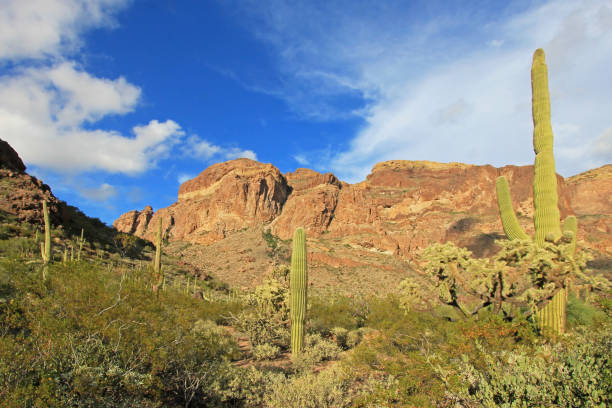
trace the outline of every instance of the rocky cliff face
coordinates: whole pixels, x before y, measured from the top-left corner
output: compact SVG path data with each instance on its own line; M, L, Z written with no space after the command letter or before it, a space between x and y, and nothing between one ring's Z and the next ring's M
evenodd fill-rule
M571 204L578 218L580 228L578 237L589 246L612 255L612 163L596 169L591 170L569 178L566 180L568 187Z
M229 233L246 228L265 225L281 238L288 240L299 225L305 227L309 237L343 237L349 245L374 251L411 257L419 250L435 242L453 241L470 249L481 257L494 252L494 240L502 237L503 231L499 218L495 190L495 180L500 174L507 177L511 187L514 207L521 223L528 233L533 233L533 209L532 194L533 166L507 166L500 168L454 163L447 164L422 161L390 161L377 164L363 182L351 185L340 181L331 173L323 174L305 168L283 175L274 166L244 159L214 165L180 187L177 203L153 213L149 207L141 212L132 211L121 216L114 224L117 229L152 239L157 217L161 217L171 240L183 240L200 243L211 243L225 238ZM592 222L582 222L581 215L586 212L602 215L612 212L608 198L610 191L610 166L565 180L558 175L559 203L562 217L576 213L580 219L580 236L584 239L593 232L588 230L601 227ZM611 244L609 235L598 248L605 250ZM596 200L584 199L585 195L597 195Z
M38 179L27 174L25 165L17 153L7 142L0 140L0 190L3 194L0 198L0 209L17 216L20 221L35 222L43 222L42 201L46 200L49 204L49 208L52 222L59 223L67 216L65 209L57 198L53 195L49 186Z
M267 223L279 216L290 192L290 188L285 178L278 169L270 164L264 164L248 159L238 159L210 166L195 178L182 184L179 190L178 201L169 207L159 210L153 214L150 207L145 208L142 212L132 211L121 216L113 225L120 231L133 233L141 237L152 240L155 233L153 226L157 225L159 217L162 217L162 224L170 240L182 240L205 244L214 242L226 237L228 233Z

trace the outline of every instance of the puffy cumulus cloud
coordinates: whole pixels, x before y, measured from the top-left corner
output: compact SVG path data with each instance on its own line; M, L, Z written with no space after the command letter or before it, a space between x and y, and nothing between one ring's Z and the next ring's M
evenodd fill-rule
M99 187L95 188L84 188L79 191L80 194L88 199L99 203L103 203L116 196L117 194L115 187L106 183L102 183Z
M113 15L131 1L129 0L2 0L0 10L0 59L46 58L72 51L80 45L79 36L87 28L114 25Z
M220 152L221 147L212 144L196 135L192 135L187 139L187 143L183 147L183 152L187 155L191 157L207 160L216 154Z
M348 181L362 180L376 162L392 159L454 161L482 164L527 164L533 162L530 75L531 55L536 48L544 47L547 56L558 171L566 177L605 162L606 156L595 152L606 150L606 142L594 142L612 123L609 112L612 84L608 70L612 63L612 41L612 6L608 0L553 0L533 3L514 1L491 10L474 1L453 5L446 2L377 2L366 0L353 2L337 1L322 2L274 0L239 3L251 29L276 55L282 74L282 90L274 93L306 117L318 119L342 119L348 114L361 116L363 124L344 150L337 152L324 162L314 163L315 167L331 169ZM346 100L356 96L361 97L361 106L357 108ZM556 128L571 122L573 128Z
M213 144L197 135L190 135L182 146L182 153L186 156L206 161L211 159L214 157L220 157L229 160L239 158L248 158L253 160L257 160L256 153L251 150L246 150L236 147L224 147Z
M138 173L146 170L155 164L156 159L162 158L184 133L176 122L169 120L162 122L151 120L147 125L133 126L133 136L127 137L115 131L96 129L92 130L84 128L85 122L93 122L107 115L127 113L133 110L139 99L140 89L121 77L113 80L94 77L78 69L74 63L64 62L50 67L25 69L18 74L0 77L0 133L20 154L27 163L63 172L75 172L91 170L102 170L111 172Z

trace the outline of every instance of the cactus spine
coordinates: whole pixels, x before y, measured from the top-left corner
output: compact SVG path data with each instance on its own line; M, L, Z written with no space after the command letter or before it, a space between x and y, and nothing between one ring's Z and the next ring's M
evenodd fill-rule
M550 100L548 88L547 67L545 61L545 54L542 49L538 49L534 52L531 72L532 92L532 112L534 128L533 137L533 143L535 155L533 189L534 207L535 244L542 247L546 241L558 242L562 235L561 231L560 214L558 207L557 182L553 150L553 134L551 125ZM508 183L505 177L501 176L496 181L496 185L500 214L505 234L510 240L517 239L528 239L527 235L521 228L512 207ZM556 294L549 304L536 313L536 318L540 327L548 327L558 333L563 333L565 321L565 303L555 299ZM565 238L571 243L571 255L575 250L575 244L577 223L575 217L568 217L564 223Z
M291 325L291 340L292 354L297 355L303 350L304 336L304 324L306 315L307 301L307 281L306 246L305 232L303 228L299 228L294 232L293 243L293 249L291 261L290 282L290 289L291 299L290 303Z
M42 277L43 281L46 280L48 274L50 261L51 261L51 250L52 252L51 243L51 231L49 214L46 199L43 202L43 213L45 228L45 240L44 245L41 241L41 253L43 261Z

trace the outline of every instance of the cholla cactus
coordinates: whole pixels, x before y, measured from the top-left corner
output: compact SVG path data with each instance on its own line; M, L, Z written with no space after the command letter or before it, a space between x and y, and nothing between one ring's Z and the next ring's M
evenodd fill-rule
M514 317L517 309L530 309L536 318L536 323L542 328L549 328L559 333L563 331L563 310L565 303L556 296L566 296L565 285L568 279L573 278L592 287L604 289L610 286L609 282L601 276L591 277L586 275L588 256L582 252L574 256L568 256L568 249L572 243L553 243L545 242L543 246L538 246L534 242L522 240L497 241L502 248L494 258L473 259L467 249L456 247L453 243L435 244L424 250L421 257L426 263L423 269L430 278L431 288L424 287L409 279L402 282L400 286L400 308L406 311L417 308L435 292L439 301L454 308L466 317L474 315L483 307L492 306L495 311L500 311L510 318ZM550 307L555 309L545 309L552 298L554 303Z
M291 340L292 354L297 355L302 351L304 342L304 326L307 304L307 283L306 244L305 232L303 228L299 228L294 232L293 243L293 250L291 262L290 283L290 294L291 298L290 305L291 327Z

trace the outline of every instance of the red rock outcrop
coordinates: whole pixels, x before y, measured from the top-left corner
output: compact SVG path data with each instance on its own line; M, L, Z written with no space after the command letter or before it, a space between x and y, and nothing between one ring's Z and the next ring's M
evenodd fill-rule
M601 167L571 177L566 180L568 186L571 203L573 209L578 216L605 214L612 214L612 164L608 164Z
M222 239L230 232L253 226L269 224L271 231L283 239L290 239L296 227L305 226L309 236L315 238L325 233L329 238L343 238L348 244L369 250L411 257L432 243L450 241L469 248L481 257L493 253L495 240L503 236L495 190L495 178L504 174L509 180L515 210L525 231L533 235L533 166L506 166L502 168L455 163L439 163L423 161L389 161L377 164L365 181L351 185L341 182L331 173L323 174L307 169L300 169L282 176L274 166L243 159L214 165L181 186L177 203L156 212L150 219L149 224L156 225L155 219L161 216L171 239L208 243ZM579 216L585 211L595 211L599 214L610 214L608 166L570 180L569 185L558 175L559 207L563 218L574 213L572 206L578 196L600 194L594 203L579 205ZM135 229L141 213L129 212L120 218L121 229L151 239L154 235L150 228ZM586 239L591 229L604 228L597 223L579 221L579 238ZM606 250L610 240L608 235L605 243L596 247Z
M141 211L133 210L121 215L118 219L113 222L113 227L119 231L140 236L144 235L151 219L154 213L152 207L147 206Z
M269 222L279 215L291 190L286 180L276 167L247 159L238 159L212 165L195 178L182 184L179 190L178 201L169 207L161 209L150 216L146 208L142 213L129 212L120 217L121 222L116 227L121 231L130 232L147 239L153 239L158 218L162 217L163 228L168 234L169 239L205 243L209 243L225 238L228 233Z
M311 234L318 236L327 230L332 219L338 202L338 197L342 184L332 173L321 174L312 170L301 168L292 173L287 173L285 176L292 190L281 214L271 223L271 231L283 239L291 238L296 228L302 226Z
M612 255L612 163L603 166L566 179L569 190L569 194L572 206L578 218L579 232L578 237L592 247Z

